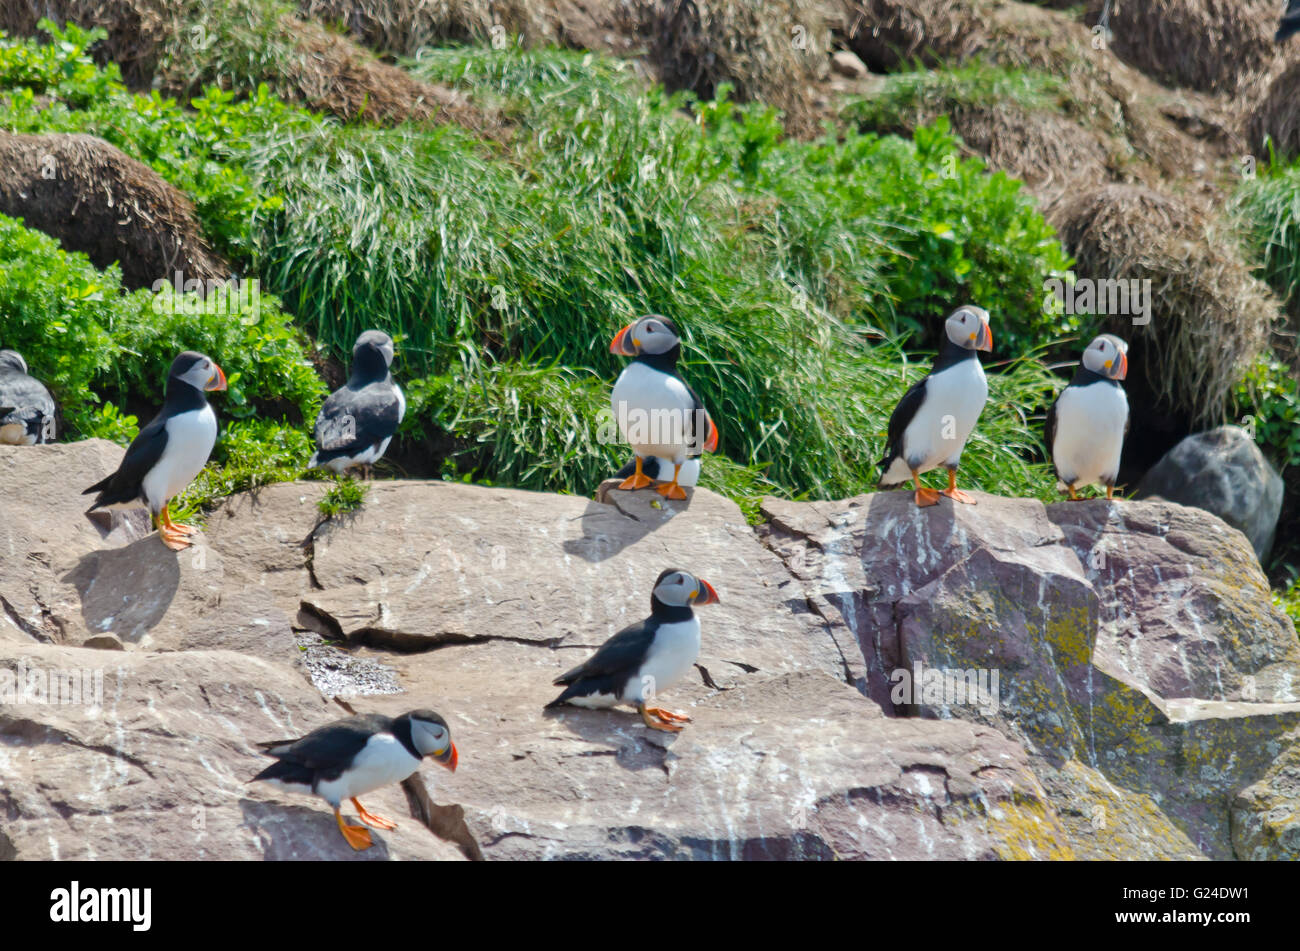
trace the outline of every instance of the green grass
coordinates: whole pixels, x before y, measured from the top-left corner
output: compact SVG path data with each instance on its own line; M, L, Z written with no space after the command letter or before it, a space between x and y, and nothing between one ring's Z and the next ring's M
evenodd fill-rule
M705 483L726 490L753 514L760 494L834 498L874 487L888 416L953 306L973 299L992 310L1001 352L1014 360L992 375L990 407L966 460L969 484L1012 495L1051 491L1038 442L1023 421L1044 411L1052 380L1029 355L1057 330L1041 311L1041 282L1070 263L1020 184L960 156L944 124L918 130L914 141L856 133L810 142L788 140L772 110L719 100L702 104L641 86L626 69L603 57L554 51L440 50L412 65L416 72L492 102L519 124L506 147L455 127L347 124L282 104L262 87L242 99L214 89L184 108L168 100L133 95L88 65L87 35L67 31L60 60L31 67L32 44L0 44L0 87L22 88L0 104L0 125L25 131L85 131L105 136L193 196L202 222L237 268L257 276L326 350L345 358L358 331L377 325L403 340L396 372L411 396L404 435L452 444L445 476L585 494L626 458L626 450L598 439L595 426L622 363L606 351L615 328L645 311L672 314L687 335L684 370L721 427L721 455L705 465ZM285 376L303 422L261 430L252 378L233 381L227 407L242 425L228 427L214 470L193 493L202 499L293 474L306 461L306 426L319 393L301 377L303 348L258 325ZM192 334L217 355L240 343L201 322L164 327L137 360L123 355L84 374L128 373L131 380L91 392L143 394L164 350ZM122 296L109 280L103 301ZM40 109L36 92L58 100Z
M965 64L936 69L918 67L884 76L880 89L867 96L848 98L841 109L841 117L874 130L897 131L914 126L929 116L966 108L1002 108L1014 106L1030 112L1058 109L1064 85L1061 79L1042 72L1001 66L976 60Z
M369 490L369 485L359 480L346 478L334 483L324 495L318 503L318 509L322 515L328 518L357 511L362 507Z

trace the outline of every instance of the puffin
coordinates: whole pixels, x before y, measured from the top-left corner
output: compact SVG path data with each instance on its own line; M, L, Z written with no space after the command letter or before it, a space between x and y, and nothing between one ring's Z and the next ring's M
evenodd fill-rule
M1078 500L1077 488L1084 485L1097 484L1106 486L1106 499L1112 499L1120 464L1121 451L1129 426L1129 408L1125 390L1120 383L1128 373L1127 344L1116 335L1102 334L1094 339L1085 350L1075 375L1054 401L1047 415L1045 426L1047 443L1059 481L1058 489L1068 492L1069 500Z
M317 795L331 806L343 838L355 851L365 850L373 845L369 829L345 823L340 810L344 799L350 799L364 824L384 831L398 828L394 821L369 813L358 800L359 796L411 777L427 755L454 773L458 763L458 753L445 720L438 713L422 708L391 718L377 714L353 715L328 723L300 738L258 743L260 750L277 760L247 782L264 782L288 791Z
M0 445L33 445L50 443L55 440L56 407L54 401L46 387L28 374L28 367L23 357L16 350L0 350Z
M404 415L406 406L402 389L393 381L390 370L395 353L393 338L381 331L371 330L362 333L354 344L351 376L346 384L327 397L316 419L314 432L317 448L309 462L309 468L327 467L340 476L352 468L361 468L364 477L369 477L371 468L384 454Z
M613 388L611 404L621 432L634 451L633 470L617 488L630 491L651 485L653 480L644 470L648 457L661 457L665 465L655 467L661 478L670 465L673 471L672 479L656 487L657 492L669 499L683 500L687 497L680 478L687 462L717 448L718 430L695 391L681 378L676 367L681 351L681 337L674 322L663 316L651 313L622 328L611 342L609 352L634 358L619 376Z
M993 350L993 339L987 310L973 305L963 305L946 318L944 340L929 374L905 392L888 422L887 454L881 461L882 474L878 487L884 489L904 484L910 478L914 485L916 506L924 507L938 504L940 493L958 503L975 504L976 500L956 487L956 473L963 449L982 412L988 393L987 381L977 352ZM942 465L949 469L948 487L941 492L922 486L919 475Z
M1284 13L1275 37L1275 42L1281 42L1287 39L1292 35L1300 31L1300 0L1290 0Z
M226 375L213 359L199 352L184 351L175 358L169 370L163 407L132 441L118 469L106 478L84 490L83 494L99 493L88 512L100 508L126 508L142 501L159 524L159 533L166 546L178 552L190 546L190 538L197 530L189 526L173 522L168 512L168 502L187 487L204 467L215 444L217 433L217 419L205 393L226 390Z
M634 705L648 728L677 733L692 718L651 705L659 692L671 686L693 667L700 650L700 625L693 608L720 602L712 585L683 569L669 568L660 573L652 590L650 616L617 632L600 646L590 658L555 679L552 684L566 688L545 707L550 709L566 704L597 710L625 703Z

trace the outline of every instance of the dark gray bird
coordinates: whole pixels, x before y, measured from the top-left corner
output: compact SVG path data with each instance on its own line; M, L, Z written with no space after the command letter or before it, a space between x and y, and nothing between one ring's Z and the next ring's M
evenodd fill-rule
M12 350L0 350L0 444L15 445L33 445L53 442L55 438L55 403L45 386L28 374L27 364L20 354Z
M368 475L370 469L384 454L404 415L405 401L401 390L393 381L390 370L394 357L394 342L386 333L372 329L361 334L354 345L352 372L347 384L330 395L324 403L315 423L315 438L317 449L309 461L309 468L326 467L341 475L349 469L358 468Z
M1284 13L1275 37L1276 41L1280 42L1285 40L1295 33L1300 32L1300 0L1290 0Z

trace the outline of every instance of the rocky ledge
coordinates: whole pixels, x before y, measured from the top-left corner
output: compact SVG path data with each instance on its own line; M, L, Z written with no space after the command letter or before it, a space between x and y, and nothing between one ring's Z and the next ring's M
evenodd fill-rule
M729 501L700 489L685 503L661 502L653 492L607 494L608 502L448 483L374 482L361 511L324 521L316 510L324 483L279 484L235 497L210 515L195 549L171 553L135 517L87 518L79 491L115 467L122 451L106 442L0 450L0 858L723 858L1300 858L1300 650L1291 621L1276 611L1248 540L1211 514L1169 503L1042 503L978 495L979 505L917 510L901 491L832 502L768 502L756 530ZM265 762L254 743L307 731L342 714L341 706L391 713L428 706L448 717L462 755L455 775L432 767L374 798L374 809L406 819L366 853L352 853L320 801L245 784ZM696 721L678 736L648 731L631 711L544 710L554 677L614 631L646 613L650 581L669 563L696 571L715 585L723 603L700 611L705 637L696 677L664 694ZM51 702L77 680L82 702Z

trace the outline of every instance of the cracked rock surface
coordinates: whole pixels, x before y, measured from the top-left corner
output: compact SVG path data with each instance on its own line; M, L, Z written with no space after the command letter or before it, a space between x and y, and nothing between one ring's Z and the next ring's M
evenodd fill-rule
M980 506L916 510L905 492L810 504L769 501L756 531L730 501L700 489L686 502L663 502L652 492L602 494L607 501L447 483L374 482L361 511L322 522L316 508L323 483L278 484L234 497L210 515L194 550L170 553L137 517L88 520L80 491L115 467L122 450L97 440L68 445L0 448L0 700L7 673L56 680L68 671L101 677L102 703L0 702L0 858L862 858L1279 857L1295 844L1299 655L1290 622L1274 610L1245 538L1210 515L1168 504L1056 505L980 496ZM408 783L366 798L368 807L400 821L365 854L347 848L323 802L245 783L265 762L254 743L303 733L345 713L331 698L387 715L429 706L448 718L462 756L455 775L428 764ZM722 603L699 610L704 641L695 676L665 691L660 701L695 718L679 736L649 731L632 711L542 710L557 691L550 681L648 608L649 584L668 565L687 568L712 582ZM998 708L891 699L890 672L915 665L999 669Z

